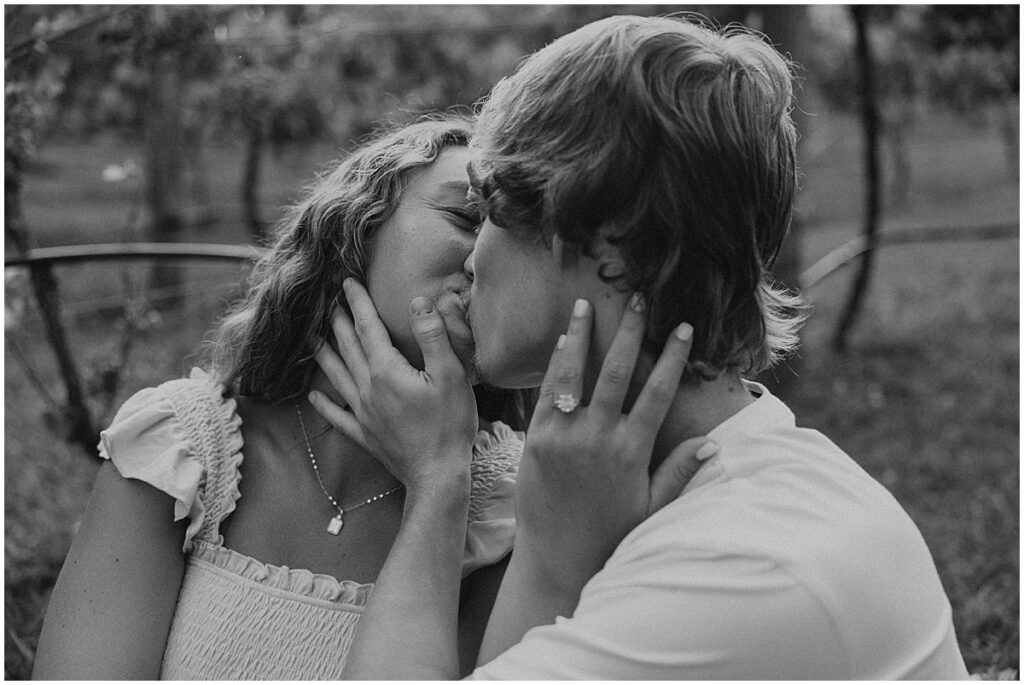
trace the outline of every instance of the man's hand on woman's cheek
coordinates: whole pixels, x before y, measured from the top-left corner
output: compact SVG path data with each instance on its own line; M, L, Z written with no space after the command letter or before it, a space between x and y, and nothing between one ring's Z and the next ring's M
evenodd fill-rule
M310 402L338 430L364 445L409 489L425 485L433 478L444 478L448 473L468 471L472 445L477 427L475 397L462 365L451 349L443 319L427 298L416 298L411 304L410 325L423 357L425 367L422 371L412 366L393 345L365 289L351 279L345 280L345 292L352 314L351 318L339 309L334 312L332 324L340 355L335 355L328 345L321 345L316 358L330 382L350 407L344 411L320 392L311 393Z

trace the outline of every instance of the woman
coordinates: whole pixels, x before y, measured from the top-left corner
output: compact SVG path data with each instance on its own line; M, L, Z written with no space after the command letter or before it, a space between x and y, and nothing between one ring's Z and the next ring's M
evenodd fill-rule
M102 437L100 455L107 459L54 591L41 636L34 677L89 679L337 679L360 614L400 526L405 495L401 485L361 443L331 429L304 399L313 388L335 396L313 358L322 339L332 338L330 315L349 276L367 284L398 351L422 366L406 314L412 297L425 294L444 319L453 345L468 370L474 343L463 318L469 282L462 266L472 248L480 218L466 198L469 121L450 118L420 122L383 136L362 147L311 188L281 226L274 246L255 268L246 297L219 326L210 373L194 370L190 377L139 392L126 402ZM508 554L513 533L511 489L522 442L507 424L496 423L476 433L472 474L474 496L463 560L461 660L467 670L472 665L500 573L491 566ZM477 389L478 406L518 427L516 396Z

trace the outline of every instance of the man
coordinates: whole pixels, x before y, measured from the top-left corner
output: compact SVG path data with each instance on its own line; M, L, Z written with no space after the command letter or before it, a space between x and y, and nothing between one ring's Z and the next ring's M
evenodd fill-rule
M790 223L796 179L790 67L771 47L743 30L719 33L675 19L616 17L588 25L536 53L495 89L480 114L471 177L488 215L467 268L475 275L469 314L481 377L504 388L543 384L516 485L516 544L488 625L474 677L509 679L947 679L967 677L954 634L950 608L928 551L914 524L889 494L819 432L797 428L792 413L765 389L740 378L765 369L796 344L795 300L774 287L768 272ZM409 488L403 528L380 577L345 672L350 677L452 678L453 588L457 589L456 548L464 515L458 469L438 443L393 467ZM719 448L676 500L653 513L647 473L672 462L677 446L704 434ZM419 403L457 387L439 316L415 300L413 325L427 360ZM350 287L348 295L364 346L370 343L364 294ZM677 388L667 370L689 357L687 371Z

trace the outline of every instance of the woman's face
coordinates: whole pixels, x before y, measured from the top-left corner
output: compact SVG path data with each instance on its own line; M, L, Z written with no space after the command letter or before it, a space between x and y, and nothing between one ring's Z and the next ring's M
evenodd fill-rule
M429 298L443 317L453 349L466 369L470 371L474 347L472 335L465 319L471 281L464 270L464 264L474 245L479 222L476 210L467 199L468 180L466 168L470 153L463 147L447 147L433 163L411 171L398 206L391 217L379 230L369 246L371 256L367 273L367 288L381 318L391 335L393 343L415 367L423 368L422 356L410 328L410 301L418 296Z

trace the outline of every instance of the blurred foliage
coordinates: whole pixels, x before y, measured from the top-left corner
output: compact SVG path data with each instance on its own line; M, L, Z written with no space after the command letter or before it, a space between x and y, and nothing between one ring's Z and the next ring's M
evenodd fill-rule
M880 99L912 102L917 98L962 112L976 109L979 104L1011 98L1019 93L1019 5L897 5L871 7L871 38L877 70ZM847 8L840 6L813 7L816 20L812 25L814 46L805 65L828 103L836 109L853 110L858 93L854 60L852 27L843 15Z
M60 35L76 26L80 19L76 9L62 9L49 14L34 6L5 7L5 33L7 40L5 47L5 156L20 160L34 153L39 133L55 123L59 110L57 98L64 91L66 77L71 65L69 56L52 53L50 44L41 37Z
M320 139L345 145L383 121L401 122L423 111L472 106L523 57L560 35L597 18L622 13L649 15L692 11L721 25L738 20L758 28L772 6L715 5L313 5L261 6L246 5L5 6L9 126L15 133L31 128L44 137L56 128L85 133L114 130L134 140L144 128L146 92L153 72L146 67L155 54L173 54L184 86L180 101L184 140L193 148L225 139L252 140L254 133L273 146ZM872 7L872 41L878 66L883 115L889 133L902 134L920 106L929 103L965 111L987 102L1015 102L1019 77L1018 7L1014 5L902 5ZM805 68L805 81L831 108L852 111L857 98L850 18L846 6L809 6L809 50L793 57ZM21 96L22 109L10 107L11 91ZM66 27L85 20L85 27L67 33Z

